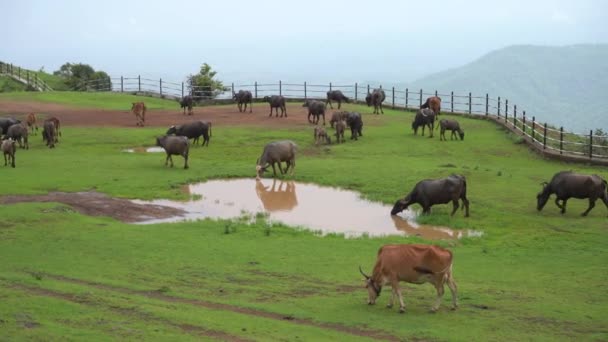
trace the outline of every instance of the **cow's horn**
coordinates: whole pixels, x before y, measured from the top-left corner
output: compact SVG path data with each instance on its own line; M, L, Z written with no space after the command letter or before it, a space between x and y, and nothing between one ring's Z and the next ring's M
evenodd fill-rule
M367 279L371 278L369 277L371 276L366 275L362 270L361 266L359 266L360 273Z
M543 187L548 185L548 182L544 181L546 182L542 182L539 184L543 186Z

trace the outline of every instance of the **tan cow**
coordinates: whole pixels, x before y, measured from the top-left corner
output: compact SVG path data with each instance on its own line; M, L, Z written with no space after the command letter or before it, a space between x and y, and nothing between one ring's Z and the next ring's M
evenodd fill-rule
M441 98L436 96L432 96L432 97L427 98L426 102L419 108L423 109L426 108L430 108L435 114L437 117L440 113L441 107Z
M391 284L392 292L387 308L393 306L395 294L399 296L400 308L399 313L405 312L405 306L399 286L400 281L416 284L432 283L437 291L437 299L430 311L438 311L444 292L444 284L447 284L450 289L452 297L453 309L457 308L457 287L452 275L452 267L453 259L452 252L437 246L416 244L396 244L383 246L378 250L377 260L371 277L367 275L359 268L361 273L366 279L366 286L368 290L368 305L374 304L379 296L383 285Z
M33 113L29 113L26 118L26 121L27 125L31 130L31 134L34 135L35 135L35 131L37 132L38 130L36 115Z
M145 123L145 117L146 107L144 102L133 102L132 105L131 111L135 116L137 121L136 124L137 126L141 126L143 127Z

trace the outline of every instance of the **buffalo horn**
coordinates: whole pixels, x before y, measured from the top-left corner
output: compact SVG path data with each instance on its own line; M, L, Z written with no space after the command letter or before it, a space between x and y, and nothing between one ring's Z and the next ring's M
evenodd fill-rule
M367 279L371 278L363 272L361 266L359 266L360 273Z

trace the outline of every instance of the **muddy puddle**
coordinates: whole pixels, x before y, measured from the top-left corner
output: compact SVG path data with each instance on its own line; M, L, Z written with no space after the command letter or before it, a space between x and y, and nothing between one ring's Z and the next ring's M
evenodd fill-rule
M398 216L390 216L391 207L380 203L362 200L357 192L297 182L247 179L235 179L233 180L217 180L191 185L187 188L193 200L183 202L179 201L163 200L146 201L136 200L131 202L140 205L151 205L168 207L180 210L183 213L172 217L143 220L138 223L149 224L207 218L219 218L226 219L242 217L244 213L254 215L261 212L267 213L269 221L277 221L292 226L304 227L324 233L342 233L349 238L366 234L370 236L403 235L420 236L427 239L456 239L468 236L480 236L481 232L470 230L453 230L448 228L420 225L415 222L416 213L409 210L403 212Z
M146 152L151 153L157 153L164 152L164 148L155 146L153 147L140 147L125 149L122 150L122 152L131 153L142 153Z

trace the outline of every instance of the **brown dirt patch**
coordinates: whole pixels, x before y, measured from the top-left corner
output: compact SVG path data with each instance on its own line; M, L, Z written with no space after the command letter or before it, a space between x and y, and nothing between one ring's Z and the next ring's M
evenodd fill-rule
M65 204L82 214L93 216L109 216L121 221L130 223L153 219L162 219L177 216L185 213L182 210L158 205L146 204L137 204L125 199L113 198L101 193L90 191L88 192L77 192L73 193L57 192L51 192L45 195L9 195L0 197L0 204L12 204L24 202L56 202Z

